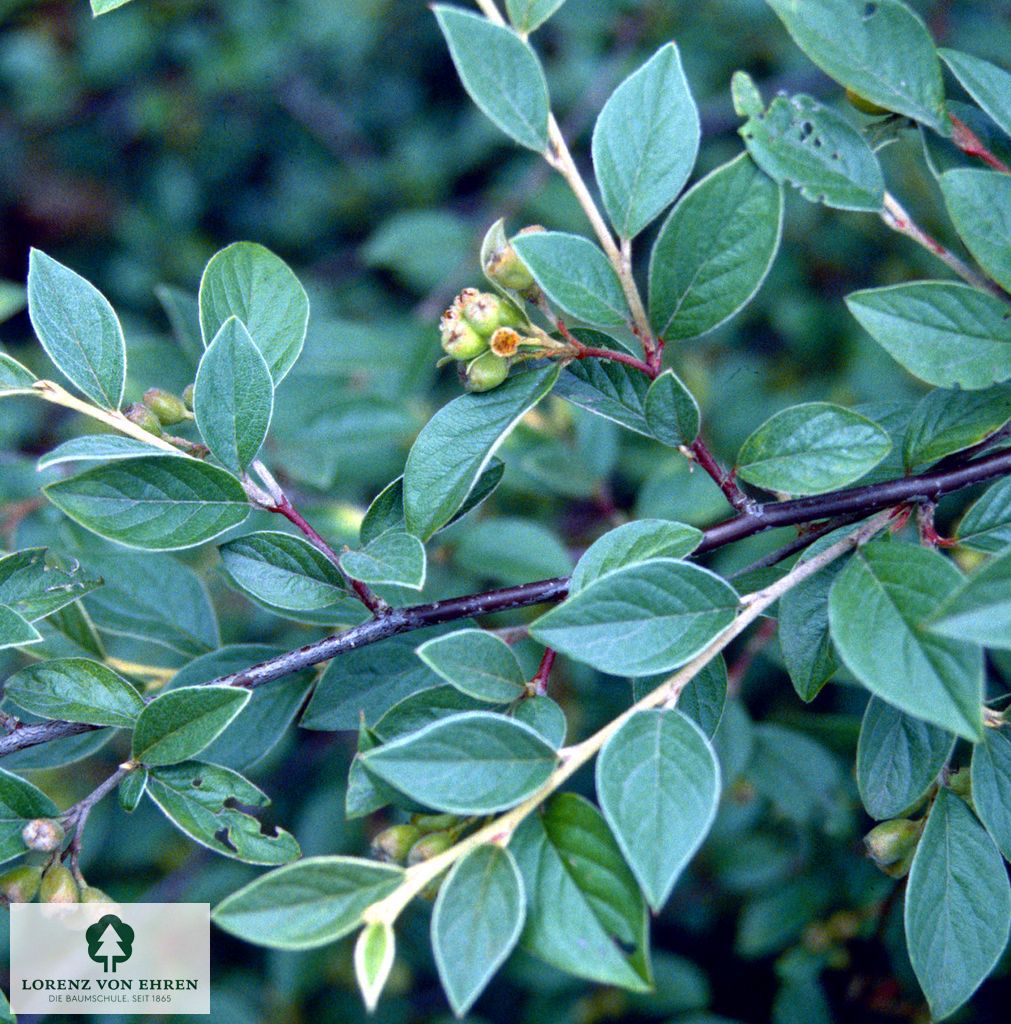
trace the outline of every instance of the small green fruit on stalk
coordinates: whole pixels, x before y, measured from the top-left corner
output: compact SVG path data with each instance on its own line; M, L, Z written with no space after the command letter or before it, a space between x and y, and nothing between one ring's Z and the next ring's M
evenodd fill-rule
M42 877L39 893L40 901L44 903L67 904L79 902L80 896L78 885L69 869L60 864L55 864L46 870Z
M0 875L0 902L7 904L32 902L39 890L42 873L42 868L35 866L24 865L14 868Z
M387 862L402 864L406 861L409 852L422 835L421 830L413 824L399 824L387 828L376 835L372 841L372 850L377 859Z
M129 420L155 436L162 436L162 425L157 415L144 405L140 403L133 403L126 409L124 414Z
M444 351L453 358L460 360L472 359L486 350L488 341L468 322L464 319L460 310L454 305L445 311L440 321L441 344Z
M167 426L176 424L188 418L187 407L182 399L171 393L158 388L150 388L143 395L143 404L154 413L162 425Z
M61 824L53 819L40 818L27 822L22 831L22 839L28 849L39 852L52 852L61 846L65 837L65 832Z
M864 836L864 842L870 857L880 869L891 877L903 877L908 871L923 829L922 822L914 822L908 819L894 819L880 823Z
M80 902L83 904L106 904L115 902L102 890L94 886L86 885L80 889Z
M453 844L453 837L447 832L434 832L421 837L411 848L407 857L407 866L411 866L431 859L449 849Z
M496 355L494 352L488 351L478 357L468 364L466 371L466 388L472 392L483 392L491 390L503 383L508 375L509 367L509 361Z

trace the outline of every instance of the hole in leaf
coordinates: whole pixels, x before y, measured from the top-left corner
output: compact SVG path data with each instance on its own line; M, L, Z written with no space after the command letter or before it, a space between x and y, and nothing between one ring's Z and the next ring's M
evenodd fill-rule
M864 4L863 17L865 20L874 16L878 9L878 3L869 2Z
M191 781L191 785L195 788L201 788L203 784L203 780L202 777L194 777Z
M233 852L238 852L236 847L230 838L228 828L224 827L214 832L214 838L221 844Z

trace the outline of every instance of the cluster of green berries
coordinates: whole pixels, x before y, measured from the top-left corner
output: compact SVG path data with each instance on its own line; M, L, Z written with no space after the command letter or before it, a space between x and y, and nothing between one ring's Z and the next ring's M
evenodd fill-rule
M440 323L441 344L448 357L460 363L462 375L468 390L480 392L490 390L503 382L521 347L531 350L543 348L543 338L527 336L532 328L521 307L505 296L465 287L443 314ZM538 290L530 271L521 261L512 246L507 243L488 255L484 269L492 282L522 299L536 299ZM536 226L523 229L522 233L545 230Z
M448 850L471 823L452 814L416 814L411 817L410 822L391 826L376 834L371 845L373 854L379 861L404 865L409 867L431 859ZM438 890L438 882L422 891L421 896L433 899Z
M191 417L193 405L193 387L191 383L184 391L181 397L159 388L151 388L144 393L142 403L132 403L125 411L126 418L156 436L162 436L163 427L175 425Z
M22 832L22 838L28 850L38 853L54 854L47 864L22 864L0 875L0 901L3 905L32 902L37 897L41 903L112 903L108 895L96 887L79 883L70 870L61 863L58 854L65 840L65 832L60 822L52 819L36 819L27 823Z

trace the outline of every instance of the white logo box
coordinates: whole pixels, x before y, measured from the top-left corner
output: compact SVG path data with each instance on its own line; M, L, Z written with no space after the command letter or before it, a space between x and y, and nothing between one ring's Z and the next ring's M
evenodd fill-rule
M112 904L13 904L10 908L10 1005L15 1014L210 1014L210 905L202 903L162 904L158 903Z

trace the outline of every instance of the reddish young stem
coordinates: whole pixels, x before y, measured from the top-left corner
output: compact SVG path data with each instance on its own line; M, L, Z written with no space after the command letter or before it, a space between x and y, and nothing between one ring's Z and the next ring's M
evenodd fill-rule
M546 648L538 668L531 682L533 689L535 695L542 696L547 695L549 677L556 658L556 651L551 648Z
M617 350L590 347L585 345L574 336L562 320L558 319L556 323L557 328L562 337L574 351L575 359L595 358L606 359L627 365L644 373L651 379L655 379L659 372L658 366L654 366L655 354L651 354L649 363L630 354ZM655 349L651 349L650 353L655 353Z
M955 114L949 113L949 118L953 127L951 139L956 146L968 155L978 158L993 169L1004 173L1011 174L1011 168L992 153L966 123L959 119Z
M389 606L365 584L351 578L341 566L339 557L322 537L295 508L284 494L277 503L269 507L268 511L281 514L300 530L307 539L336 567L363 605L375 615L383 614Z
M732 473L728 473L722 468L699 435L688 447L694 458L703 469L717 484L733 508L746 514L752 514L759 504L744 492L735 481Z

